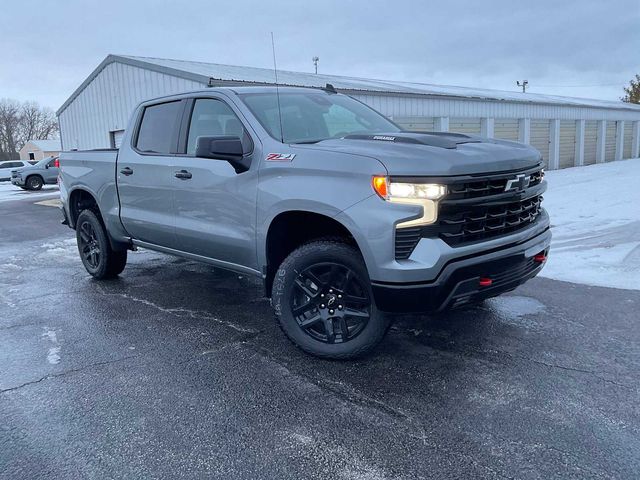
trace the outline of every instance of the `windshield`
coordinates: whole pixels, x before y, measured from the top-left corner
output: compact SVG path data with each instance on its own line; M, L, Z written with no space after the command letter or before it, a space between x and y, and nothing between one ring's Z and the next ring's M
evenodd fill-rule
M283 139L284 143L312 143L331 138L338 138L353 134L390 133L400 131L400 128L380 114L363 104L347 96L320 92L303 91L280 93L280 105L283 135L282 136L278 108L276 92L242 94L242 99L261 124L273 138L279 140Z
M43 167L55 157L47 157L39 161L34 166Z

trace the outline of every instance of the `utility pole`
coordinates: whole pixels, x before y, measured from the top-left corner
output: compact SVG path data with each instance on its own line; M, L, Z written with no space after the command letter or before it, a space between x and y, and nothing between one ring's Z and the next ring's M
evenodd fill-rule
M312 59L312 60L314 64L315 70L315 74L319 73L318 72L318 66L319 58L318 56L314 56Z
M517 86L522 87L522 93L526 93L526 89L528 85L529 81L525 79L525 80L522 81L522 83L519 81L515 82L517 83Z

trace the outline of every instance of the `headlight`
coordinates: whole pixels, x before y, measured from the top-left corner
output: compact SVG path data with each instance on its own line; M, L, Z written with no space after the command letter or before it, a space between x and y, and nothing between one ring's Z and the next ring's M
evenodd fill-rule
M389 194L390 198L421 199L438 200L444 196L446 192L446 188L444 185L436 184L423 184L409 183L391 182L389 185Z
M395 203L418 205L423 206L423 215L419 218L399 223L396 227L422 226L434 223L437 218L438 202L441 198L445 196L447 189L445 185L428 183L416 183L398 182L390 181L386 176L375 176L372 180L372 185L375 191L385 200Z

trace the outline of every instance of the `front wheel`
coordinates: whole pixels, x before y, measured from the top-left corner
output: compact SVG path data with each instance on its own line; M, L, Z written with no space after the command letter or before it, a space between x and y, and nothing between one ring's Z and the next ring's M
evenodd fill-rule
M343 359L354 358L365 354L375 347L385 335L388 324L387 317L377 310L373 298L367 270L359 251L350 245L333 241L317 241L301 246L288 256L277 271L273 287L273 304L279 324L287 336L305 352L324 358Z
M76 225L76 234L79 253L84 266L88 273L98 279L112 278L118 275L124 270L127 259L127 250L117 251L113 250L108 239L106 231L102 223L98 218L95 213L89 210L83 210L78 217Z
M40 176L36 175L33 175L27 179L26 184L28 190L39 191L37 190L43 189L42 188L44 184L43 180Z

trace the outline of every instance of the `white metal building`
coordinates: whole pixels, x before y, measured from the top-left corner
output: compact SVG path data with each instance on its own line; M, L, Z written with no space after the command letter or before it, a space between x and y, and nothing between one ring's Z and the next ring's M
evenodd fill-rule
M338 90L365 102L407 129L449 131L481 134L485 136L519 141L531 144L539 150L551 169L639 157L640 141L640 106L616 101L603 101L525 93L401 82L397 82L297 72L279 71L278 78L281 85L323 87L329 82ZM261 85L274 84L274 72L269 69L141 57L109 55L76 90L57 112L59 119L63 149L83 149L118 147L129 117L138 102L149 98L201 88L208 86Z

